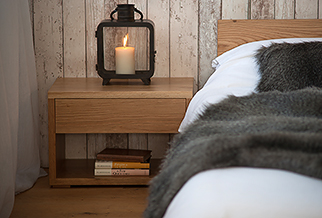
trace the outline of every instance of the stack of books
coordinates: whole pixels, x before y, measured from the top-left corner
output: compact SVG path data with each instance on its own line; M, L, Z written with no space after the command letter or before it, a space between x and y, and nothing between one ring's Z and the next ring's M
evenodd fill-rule
M125 176L150 175L150 168L151 150L123 149L107 148L97 154L95 163L94 176Z

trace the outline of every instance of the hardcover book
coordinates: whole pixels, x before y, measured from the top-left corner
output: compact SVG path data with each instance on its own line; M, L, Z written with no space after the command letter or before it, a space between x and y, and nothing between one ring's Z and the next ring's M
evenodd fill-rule
M151 150L147 150L127 149L121 149L109 148L105 148L105 149L97 154L97 160L117 161L134 162L147 162L151 156Z
M132 162L128 162L112 161L96 160L95 163L95 167L96 169L103 168L124 168L141 169L149 169L150 167L150 163Z
M149 169L110 169L104 168L106 169L95 169L94 174L96 176L123 176L140 175L149 175Z

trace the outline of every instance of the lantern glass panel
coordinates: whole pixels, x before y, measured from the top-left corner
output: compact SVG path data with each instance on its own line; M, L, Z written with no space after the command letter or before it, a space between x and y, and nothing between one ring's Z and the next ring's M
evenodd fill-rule
M128 34L128 38L127 47L135 47L135 71L144 71L149 70L150 56L150 38L149 40L150 33L149 28L143 27L103 27L103 40L104 62L104 66L105 70L115 70L115 47L123 47L123 40L124 36Z

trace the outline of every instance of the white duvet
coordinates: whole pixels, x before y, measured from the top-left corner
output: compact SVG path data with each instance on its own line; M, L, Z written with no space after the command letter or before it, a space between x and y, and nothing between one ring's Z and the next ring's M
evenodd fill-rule
M322 181L317 179L311 178L290 172L280 170L268 169L259 169L242 167L238 168L216 169L199 173L189 180L178 193L170 204L165 214L164 218L250 218L322 218Z
M265 169L241 167L234 168L216 169L199 173L190 179L177 194L170 204L165 214L164 218L176 218L180 217L189 218L207 218L205 217L225 218L322 218L322 180L312 178L286 171L274 169ZM248 95L254 92L259 79L258 68L254 59L254 54L262 45L266 46L274 42L287 42L294 43L304 41L322 41L322 38L298 38L294 39L284 39L268 40L249 43L238 47L227 52L213 60L213 66L216 70L201 90L196 93L189 105L185 116L178 131L181 132L199 116L209 104L218 103L228 95L243 96Z
M267 46L274 42L278 43L282 42L295 43L307 41L322 41L322 38L293 38L289 39L279 39L259 41L245 44L226 52L213 60L212 65L216 70L209 78L202 89L199 90L192 99L187 109L187 111L178 131L181 132L199 116L209 104L217 103L229 95L242 96L248 95L254 92L256 86L259 79L258 68L257 64L255 63L254 54L261 46Z

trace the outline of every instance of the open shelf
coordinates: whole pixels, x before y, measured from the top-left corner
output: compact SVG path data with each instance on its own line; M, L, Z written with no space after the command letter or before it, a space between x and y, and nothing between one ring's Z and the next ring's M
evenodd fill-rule
M151 159L150 176L94 176L94 167L95 159L66 159L57 163L56 182L56 186L73 185L107 185L105 184L114 185L130 185L134 184L139 185L148 185L151 179L158 173L160 164L161 164L161 159Z
M58 164L57 171L57 178L100 178L105 178L116 177L114 176L94 176L94 168L95 160L93 159L65 159ZM140 176L143 177L147 177L151 178L155 176L157 174L159 166L161 162L161 159L151 159L151 167L150 176ZM116 176L119 177L130 177L128 176ZM138 177L136 176L129 176L132 177Z

